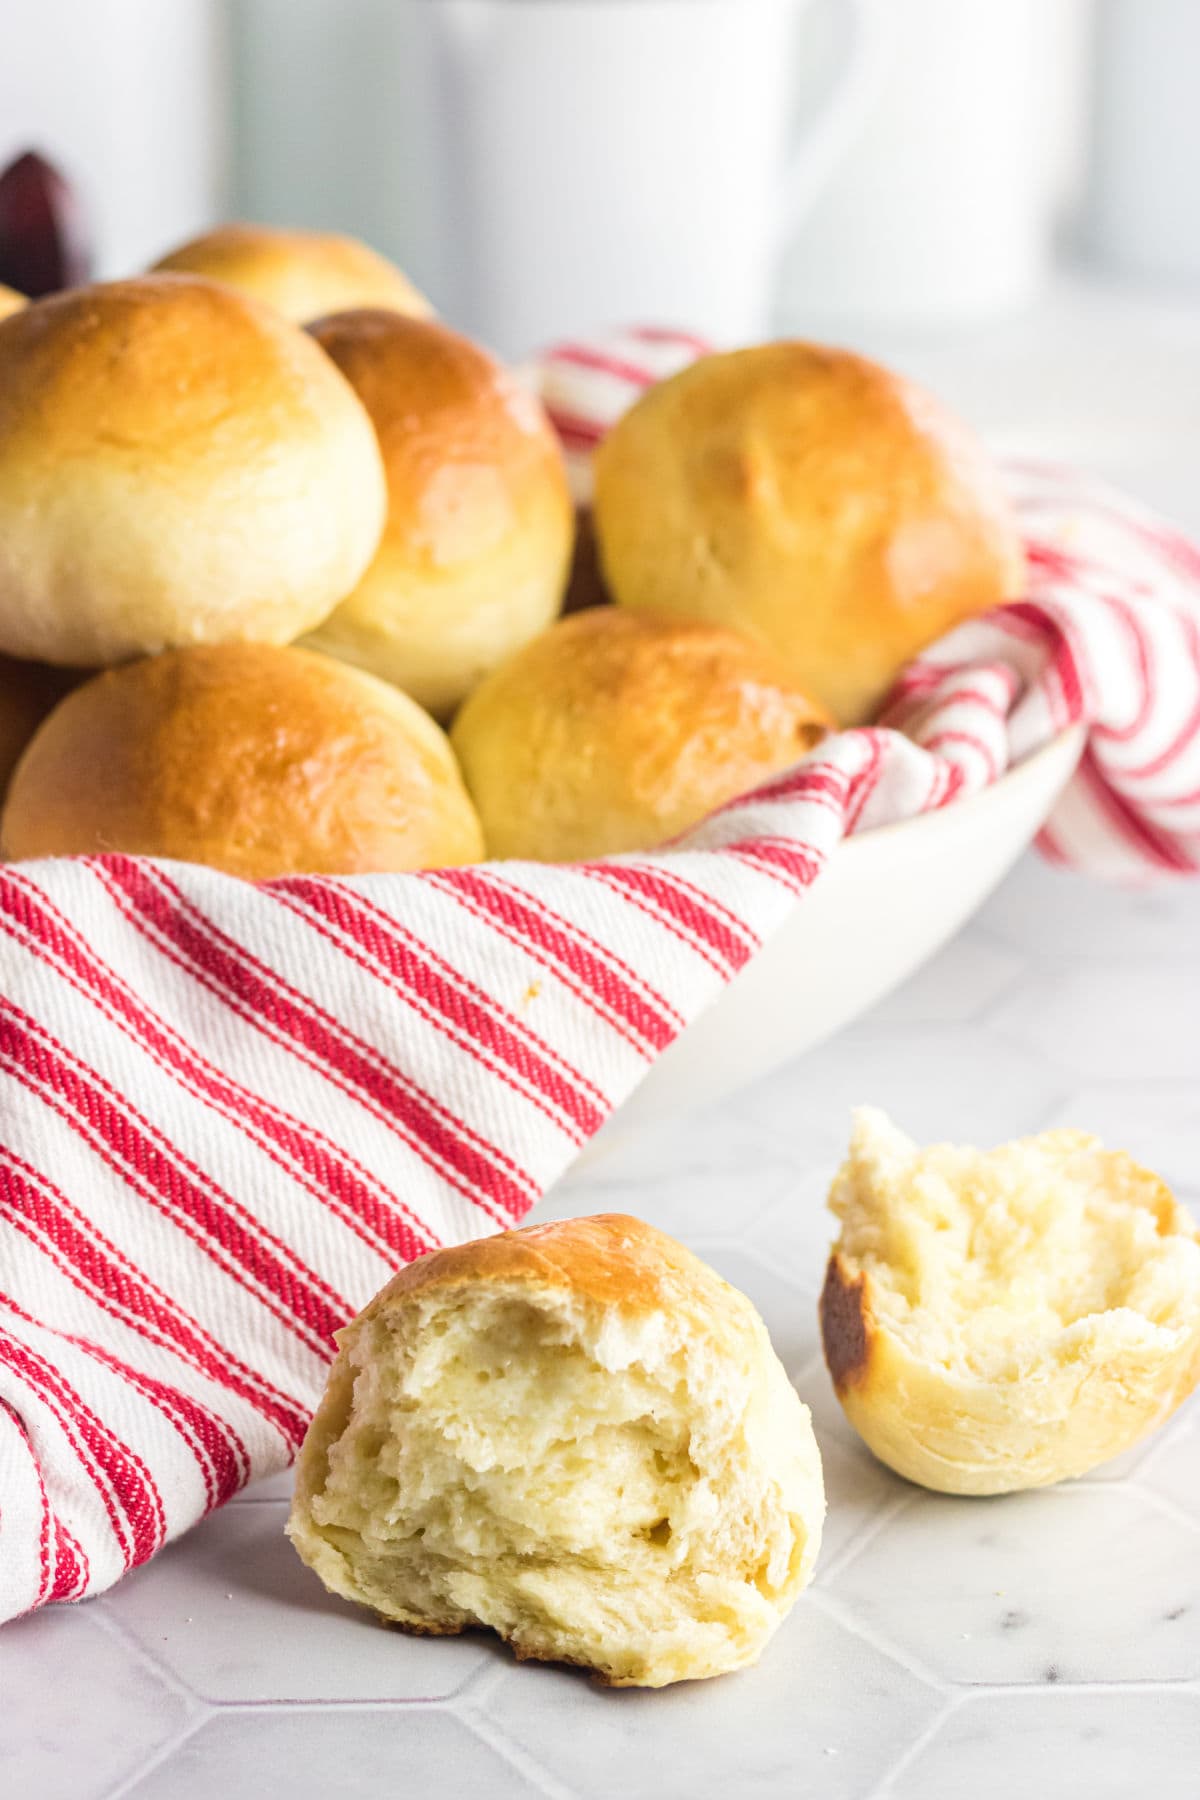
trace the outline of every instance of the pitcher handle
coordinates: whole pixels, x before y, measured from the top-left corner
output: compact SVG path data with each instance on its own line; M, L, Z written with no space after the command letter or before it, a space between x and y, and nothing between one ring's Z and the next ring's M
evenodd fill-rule
M814 116L809 121L785 171L775 215L777 250L783 251L831 173L856 138L882 86L890 62L898 9L894 0L837 0L836 10L840 18L840 64Z

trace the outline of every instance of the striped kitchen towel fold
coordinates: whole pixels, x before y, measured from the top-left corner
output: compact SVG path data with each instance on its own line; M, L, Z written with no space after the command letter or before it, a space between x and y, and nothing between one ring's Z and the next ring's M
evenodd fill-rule
M1031 579L1024 598L950 634L905 671L883 726L847 732L662 852L556 867L512 863L400 876L290 879L254 886L203 868L115 856L0 868L0 1618L101 1591L246 1483L291 1461L321 1389L335 1331L403 1261L436 1246L516 1224L655 1060L788 915L845 835L958 801L1077 719L1089 727L1081 770L1043 837L1051 855L1104 873L1189 873L1200 864L1200 557L1152 516L1059 470L1011 466L1029 544ZM595 412L575 409L580 444Z

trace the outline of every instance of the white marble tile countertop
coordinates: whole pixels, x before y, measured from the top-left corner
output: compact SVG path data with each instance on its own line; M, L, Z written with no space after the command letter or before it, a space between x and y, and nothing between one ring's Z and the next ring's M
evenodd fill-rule
M836 1040L714 1111L622 1144L543 1201L540 1217L616 1209L638 1213L684 1239L753 1297L816 1422L831 1508L818 1575L755 1670L655 1694L600 1691L577 1673L518 1665L488 1639L410 1641L323 1594L283 1539L287 1478L253 1488L104 1599L19 1622L0 1634L0 1794L7 1800L239 1800L239 1796L581 1797L802 1796L889 1799L1194 1800L1200 1789L1200 1410L1195 1402L1127 1457L1063 1488L984 1502L922 1494L875 1464L842 1420L817 1351L816 1300L829 1233L822 1200L857 1101L884 1105L913 1135L988 1143L1069 1121L1147 1159L1200 1213L1200 885L1141 895L1116 894L1028 859L934 962ZM1037 318L958 345L882 347L1008 442L1093 464L1200 530L1200 314L1067 288Z

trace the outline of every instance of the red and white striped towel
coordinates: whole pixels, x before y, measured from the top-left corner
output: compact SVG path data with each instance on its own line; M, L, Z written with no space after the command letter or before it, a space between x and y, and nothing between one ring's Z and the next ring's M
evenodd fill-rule
M904 677L886 728L840 733L797 769L726 808L668 851L563 868L510 864L407 876L291 879L255 887L201 868L126 858L73 859L0 868L0 1618L101 1591L244 1484L292 1459L322 1385L333 1333L407 1257L518 1222L654 1060L787 915L845 834L956 801L1077 718L1091 727L1081 771L1045 836L1053 855L1106 873L1186 873L1200 866L1200 555L1153 517L1060 471L1012 467L1032 557L1029 594L931 648ZM613 416L575 398L576 426ZM582 374L613 380L576 356Z

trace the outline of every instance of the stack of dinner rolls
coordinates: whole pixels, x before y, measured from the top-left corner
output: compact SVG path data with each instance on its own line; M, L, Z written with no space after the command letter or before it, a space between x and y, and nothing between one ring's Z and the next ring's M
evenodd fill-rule
M906 658L953 624L1020 592L1020 541L993 472L967 432L903 380L851 354L789 342L707 357L642 397L601 446L589 533L596 550L590 607L563 617L577 526L559 444L538 398L486 351L444 326L404 274L362 244L329 234L229 225L177 249L147 274L31 302L0 291L0 773L3 857L124 851L196 860L243 876L417 868L497 856L560 860L655 847L806 753L827 729L871 717Z

